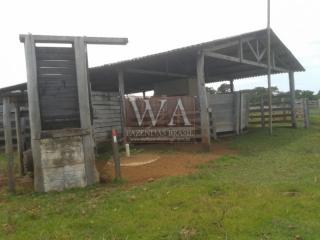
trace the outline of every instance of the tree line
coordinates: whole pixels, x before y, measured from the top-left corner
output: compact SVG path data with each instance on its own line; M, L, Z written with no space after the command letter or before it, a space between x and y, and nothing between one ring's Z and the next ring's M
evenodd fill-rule
M268 98L268 88L262 87L257 87L253 89L249 89L241 90L241 92L248 93L252 102L258 102L260 101L262 97L266 99ZM295 92L296 99L300 99L305 98L309 100L315 100L320 99L320 90L316 93L312 91L308 90L302 90L297 89ZM231 91L230 84L224 83L223 82L216 90L212 87L207 87L207 91L212 94L223 93L230 93ZM291 93L289 92L280 91L277 86L273 86L272 88L271 86L272 94L272 95L277 97L278 98L286 97Z

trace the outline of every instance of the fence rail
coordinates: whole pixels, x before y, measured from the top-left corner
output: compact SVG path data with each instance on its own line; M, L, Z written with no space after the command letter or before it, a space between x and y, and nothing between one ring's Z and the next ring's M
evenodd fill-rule
M276 99L272 104L272 123L284 125L292 125L292 109L290 101L286 98L282 98L280 99ZM267 103L264 98L261 98L260 104L255 103L250 105L249 112L249 125L257 127L258 126L264 127L268 125L269 119L269 107ZM295 112L295 116L297 120L302 120L305 128L309 127L309 112L310 102L306 99L297 99L294 108ZM313 101L311 104L315 104Z

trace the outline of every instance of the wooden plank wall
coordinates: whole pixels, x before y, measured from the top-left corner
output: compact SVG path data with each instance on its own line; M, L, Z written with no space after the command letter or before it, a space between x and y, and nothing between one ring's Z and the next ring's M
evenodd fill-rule
M80 128L79 102L78 98L77 81L75 69L75 62L74 49L71 47L36 47L37 69L39 93L39 100L40 102L42 130L47 130L69 128Z
M213 124L214 129L215 127L215 133L232 132L238 132L247 127L248 119L248 97L246 94L238 93L231 93L227 94L208 94L208 105L212 112L211 113Z
M214 118L214 124L216 129L216 133L234 131L234 98L233 94L215 94L213 95L209 95L208 98L209 107L212 109L212 114Z
M96 143L98 144L102 142L111 141L111 129L114 128L118 131L118 136L122 136L121 121L121 107L120 96L118 92L108 92L92 91L91 95L92 99L93 119L94 138Z

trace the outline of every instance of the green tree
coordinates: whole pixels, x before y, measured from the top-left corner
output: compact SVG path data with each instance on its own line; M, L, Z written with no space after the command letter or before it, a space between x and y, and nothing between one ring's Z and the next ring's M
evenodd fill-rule
M260 103L262 97L265 99L267 99L269 94L268 93L268 88L262 87L257 87L253 89L243 90L242 92L248 93L250 97L250 101L255 104ZM282 94L276 86L272 86L274 87L271 87L272 95L277 95Z
M206 89L207 93L214 94L218 93L217 92L213 87L206 87Z
M231 89L230 84L224 83L220 85L217 90L218 93L230 93L231 91Z
M310 100L314 100L318 99L318 96L313 94L315 93L314 92L309 90L295 90L295 94L297 99L306 98Z

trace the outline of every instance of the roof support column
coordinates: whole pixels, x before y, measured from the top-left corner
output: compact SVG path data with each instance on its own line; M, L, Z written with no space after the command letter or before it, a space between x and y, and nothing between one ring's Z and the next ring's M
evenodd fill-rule
M94 184L98 179L98 173L95 167L94 141L93 139L92 132L90 105L89 88L87 66L87 47L83 37L76 37L74 40L75 60L76 64L77 81L80 117L81 127L82 129L89 130L89 134L83 136L83 141L84 161L87 180L88 185Z
M35 191L39 192L43 192L44 190L43 173L41 161L40 144L41 120L40 113L39 100L39 96L37 78L36 58L35 49L35 44L33 36L30 34L25 37L24 43L25 45L25 49L27 76L28 102L29 112L29 117L31 137L31 143L32 153L34 168L34 187Z
M230 90L232 94L234 91L234 80L232 80L234 79L230 80Z
M290 71L289 73L289 77L290 95L291 111L291 115L292 127L295 128L297 127L296 113L295 106L295 87L294 72Z
M119 70L118 73L118 85L120 98L121 108L121 124L123 139L123 143L126 144L127 142L126 122L126 114L125 101L124 78L124 72L123 70Z
M201 131L201 141L204 146L209 150L211 141L210 136L210 126L209 121L208 106L206 90L205 85L205 77L204 60L204 56L203 52L199 52L197 56L197 67L196 65L197 72L197 82L198 94L200 109Z

